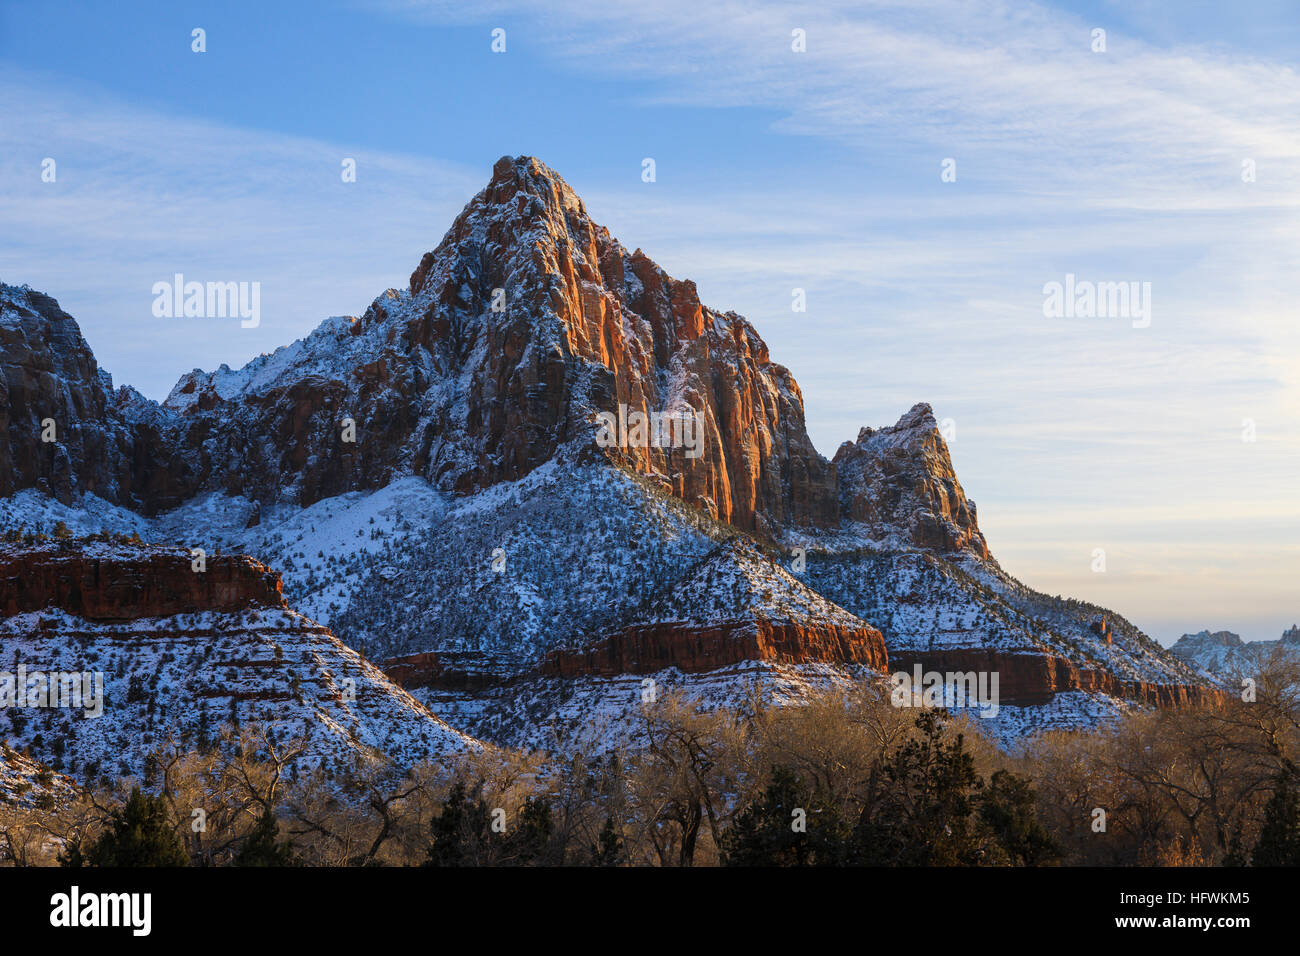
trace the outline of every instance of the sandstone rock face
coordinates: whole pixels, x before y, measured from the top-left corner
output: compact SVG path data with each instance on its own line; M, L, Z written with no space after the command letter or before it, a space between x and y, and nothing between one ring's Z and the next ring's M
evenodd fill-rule
M883 542L942 552L967 551L986 561L989 556L987 544L977 525L975 504L967 499L956 476L946 445L929 404L917 404L892 427L861 429L856 442L844 442L833 459L839 474L839 499L843 520L861 525L866 534Z
M1056 655L1025 653L1007 654L985 649L947 649L936 652L918 652L896 651L890 655L891 670L911 672L914 666L920 665L923 672L981 672L998 674L1000 704L1035 705L1049 703L1058 692L1077 691L1130 699L1149 706L1165 708L1218 706L1227 703L1227 695L1218 689L1194 684L1167 684L1119 679L1109 671L1083 667Z
M758 621L735 621L701 626L688 623L635 626L616 633L581 651L552 651L539 669L540 674L555 676L645 674L673 666L687 673L707 671L746 661L769 661L792 664L828 663L861 665L884 672L889 662L882 635L871 627L848 628L841 625L805 626Z
M229 612L255 608L286 608L279 573L246 556L209 556L205 572L192 571L190 553L179 549L140 549L125 545L96 544L83 548L0 546L0 614L7 616L56 607L90 621L117 621L213 611Z

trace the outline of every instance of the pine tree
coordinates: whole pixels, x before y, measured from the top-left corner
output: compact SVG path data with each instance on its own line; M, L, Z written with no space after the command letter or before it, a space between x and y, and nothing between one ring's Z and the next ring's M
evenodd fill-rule
M594 863L598 866L619 866L624 864L625 858L623 841L617 830L612 816L607 816L603 827L599 835L597 844L594 850Z
M453 786L443 803L442 812L431 822L432 840L425 866L457 866L474 865L474 845L482 835L488 832L490 817L489 810L481 798L476 802L469 800L464 782L458 781Z
M1273 794L1265 807L1263 824L1252 854L1252 866L1300 866L1300 795L1295 788L1298 774L1296 767L1288 764L1278 776Z
M1038 820L1036 813L1036 795L1028 779L1004 770L997 770L993 774L980 802L979 814L981 822L986 826L1011 865L1040 865L1060 856L1060 851L1048 832Z
M278 823L274 813L267 808L260 816L254 829L244 841L233 862L237 867L281 867L294 865L296 862L291 841L278 842Z
M538 861L547 851L553 830L553 822L549 800L544 797L528 797L518 815L518 822L504 839L505 847L510 863L524 864Z
M776 766L762 797L744 809L723 839L727 866L798 866L835 864L842 855L846 836L838 809L808 789L798 775L787 767Z
M974 824L975 797L984 785L975 770L973 758L965 749L963 736L959 733L951 744L943 741L944 726L937 712L923 711L915 722L921 734L885 757L873 771L867 798L854 837L853 862L869 865L922 866L976 865L983 855Z
M66 866L129 867L163 867L186 866L189 860L179 836L168 822L166 801L161 796L155 797L143 792L138 787L133 789L124 807L113 812L111 826L84 852L77 846L71 847L59 860Z

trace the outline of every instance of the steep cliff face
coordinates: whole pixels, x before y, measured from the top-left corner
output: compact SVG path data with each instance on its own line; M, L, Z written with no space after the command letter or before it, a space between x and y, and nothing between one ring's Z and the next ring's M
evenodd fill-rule
M487 187L466 206L437 248L424 256L405 291L388 290L358 319L331 319L306 339L237 371L190 372L164 403L180 415L179 441L187 451L185 481L267 501L290 499L304 504L349 490L380 487L399 474L418 474L442 490L464 493L518 478L558 456L579 460L603 457L653 477L674 495L740 528L773 532L783 523L828 525L837 521L834 467L818 455L805 434L802 395L788 370L771 362L764 342L742 317L702 306L692 282L673 279L639 251L629 252L589 217L581 201L558 175L533 158L499 160ZM667 416L669 427L656 438L620 427L611 446L597 444L600 411L623 423L637 414ZM343 440L344 418L355 422L355 443ZM674 419L699 430L685 435Z
M75 320L51 297L27 288L0 284L0 497L32 487L65 503L76 503L85 493L150 516L184 501L198 489L184 464L184 449L175 437L173 416L126 385L113 391L111 377L100 369Z
M879 632L867 625L848 627L836 624L801 625L760 620L743 620L706 624L686 622L639 625L625 628L580 651L557 650L550 653L538 673L556 676L646 674L673 667L686 673L712 671L747 661L767 661L788 664L830 663L860 665L884 672L889 658Z
M1078 691L1132 700L1147 706L1163 708L1216 706L1227 702L1227 695L1221 690L1193 683L1164 683L1142 680L1124 680L1108 670L1085 666L1049 652L1010 653L981 649L938 649L931 651L895 651L890 660L892 670L911 673L918 664L923 671L997 674L1000 703L1028 706L1047 704L1058 694Z
M839 494L842 517L864 536L887 545L919 548L941 552L968 552L981 559L989 559L988 547L977 525L975 505L965 495L955 473L946 445L929 404L917 404L892 427L861 429L856 442L844 442L833 459L839 474Z
M87 491L126 506L137 504L140 478L134 467L133 452L137 437L115 407L110 380L99 368L74 319L51 298L29 288L0 285L0 496L35 487L68 503Z
M195 571L190 552L181 549L141 548L128 545L91 542L83 546L50 544L34 547L0 546L0 614L5 616L54 607L93 621L121 621L143 616L165 616L188 613L241 611L252 608L286 608L280 575L249 556L214 556L204 559L203 571Z

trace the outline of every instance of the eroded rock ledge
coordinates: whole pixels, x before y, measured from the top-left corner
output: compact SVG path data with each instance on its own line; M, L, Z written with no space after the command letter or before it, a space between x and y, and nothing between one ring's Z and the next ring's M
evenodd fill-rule
M1040 705L1050 702L1056 693L1078 691L1134 700L1147 705L1161 708L1214 706L1226 703L1227 697L1222 691L1206 686L1156 683L1120 679L1108 671L1084 667L1059 656L1048 654L1000 654L991 650L973 648L936 651L897 651L890 654L891 671L910 671L919 663L924 671L972 671L997 672L999 676L999 696L1001 704Z
M91 621L120 621L208 611L240 611L256 607L286 608L280 573L247 556L207 556L205 571L194 572L188 551L105 546L69 551L53 545L39 549L0 548L0 614L6 616L54 607Z

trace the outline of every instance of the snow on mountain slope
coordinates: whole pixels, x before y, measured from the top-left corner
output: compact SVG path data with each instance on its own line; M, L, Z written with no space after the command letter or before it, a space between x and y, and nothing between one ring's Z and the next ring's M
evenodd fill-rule
M1278 640L1245 642L1239 635L1226 631L1212 632L1203 630L1195 634L1183 634L1169 651L1207 678L1235 690L1239 689L1241 678L1256 676L1263 667L1275 660L1282 661L1300 659L1300 626L1293 625Z
M642 608L632 613L635 623L662 623L685 621L702 624L755 617L760 617L774 622L804 625L831 624L852 627L868 626L864 621L831 602L799 581L772 557L745 541L735 541L719 546L686 572L674 586L656 595Z
M189 741L214 740L221 726L254 723L270 728L279 741L304 740L299 767L342 766L361 755L377 751L402 764L461 753L481 745L446 725L325 628L284 606L276 574L248 559L211 558L205 572L192 571L189 551L110 541L51 542L0 546L0 575L8 616L0 618L0 692L18 697L15 705L0 709L0 737L24 746L49 766L87 780L100 775L142 775L148 753L170 737ZM36 674L72 674L82 693L73 706L50 706L38 696L44 681Z
M200 614L138 619L121 625L92 622L56 610L12 616L0 622L0 643L5 647L7 669L25 663L28 671L103 672L106 705L101 717L88 716L81 710L10 708L0 713L0 736L24 744L51 766L87 780L100 774L143 775L146 755L173 734L177 739L214 739L221 724L268 726L280 741L303 739L307 745L299 766L346 765L355 757L375 749L403 764L460 753L477 745L440 721L324 629L294 612L257 610L242 614Z
M477 737L507 746L561 753L585 748L596 753L644 743L643 709L647 696L676 692L706 711L727 708L745 714L756 698L778 706L797 706L818 691L838 690L846 693L865 684L883 685L882 675L868 667L828 664L784 664L765 661L749 661L701 673L685 673L676 668L620 676L536 677L474 692L434 687L412 688L412 693L448 722Z
M21 806L41 805L50 806L71 795L75 788L75 783L69 778L46 767L26 753L15 749L6 741L0 741L0 804L15 804Z
M968 558L951 559L929 552L864 550L838 553L811 551L807 557L807 579L811 587L880 628L892 653L924 654L951 651L985 650L1004 655L1028 653L1057 655L1081 666L1101 668L1127 680L1166 684L1198 684L1199 678L1130 623L1102 608L1037 594L989 564ZM1109 628L1111 641L1106 640L1103 620Z

